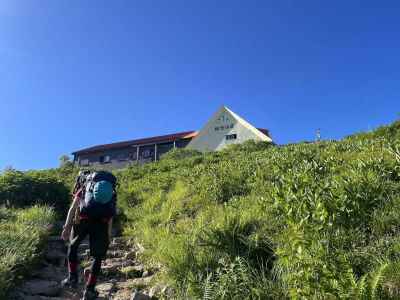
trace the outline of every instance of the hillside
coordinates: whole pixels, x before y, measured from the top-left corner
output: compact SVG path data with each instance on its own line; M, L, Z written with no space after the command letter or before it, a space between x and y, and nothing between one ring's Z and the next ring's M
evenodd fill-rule
M109 288L122 299L130 299L130 289L168 285L174 288L177 299L400 299L400 121L371 132L352 135L340 141L309 143L281 146L252 142L234 146L224 151L204 154L193 151L182 150L169 152L159 162L117 171L120 214L118 220L126 239L134 242L129 248L114 245L107 262L117 261L122 265L104 277L101 286ZM62 218L71 198L69 194L77 169L70 164L57 169L25 172L10 170L0 174L0 205L11 207L0 210L1 257L0 266L0 297L25 275L32 273L31 268L40 256L45 238L50 234L46 227L57 217ZM134 265L145 263L145 270L157 270L154 276L142 279L128 278L124 251L135 253ZM56 210L49 210L42 205L52 205ZM140 283L150 278L151 285ZM134 249L142 249L138 257Z
M204 154L185 151L178 151L167 154L160 162L139 167L133 166L117 173L120 179L119 201L126 217L125 234L143 245L146 250L143 257L149 265L162 265L164 273L159 279L175 286L180 298L229 299L283 299L287 298L322 299L336 298L349 299L399 298L400 292L400 121L372 132L353 135L340 141L293 145L277 147L266 144L249 143L220 152Z

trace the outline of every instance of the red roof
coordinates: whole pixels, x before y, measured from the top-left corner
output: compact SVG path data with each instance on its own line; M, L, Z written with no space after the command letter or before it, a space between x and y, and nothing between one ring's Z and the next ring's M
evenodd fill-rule
M83 149L74 152L71 154L80 154L108 150L112 149L128 147L137 145L141 145L157 143L172 142L177 140L191 138L197 135L197 131L186 131L188 132L183 132L172 134L166 135L147 138L119 142L107 144L99 145Z
M99 145L79 150L72 153L73 155L78 154L82 154L107 150L122 148L139 145L159 143L164 143L171 142L183 139L187 139L195 137L198 133L198 131L188 131L166 135L140 139L126 141L107 144ZM263 129L259 128L260 131L268 136L269 136L269 132L267 129Z

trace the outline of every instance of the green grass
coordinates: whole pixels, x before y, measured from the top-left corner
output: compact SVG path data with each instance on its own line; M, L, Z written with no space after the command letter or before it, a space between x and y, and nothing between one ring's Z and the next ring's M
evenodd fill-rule
M0 208L0 299L5 299L7 293L14 283L23 278L24 275L31 270L32 266L38 258L42 249L43 243L49 232L48 225L54 221L55 215L54 210L44 207L37 206L32 208L22 209L12 209Z
M133 237L146 247L144 257L148 264L163 264L166 279L177 288L181 298L214 299L398 299L400 287L398 272L400 255L400 121L370 133L361 133L338 141L291 145L280 147L251 142L219 152L202 154L194 152L174 151L168 154L159 162L142 166L133 166L117 173L120 181L119 200L127 219L125 234Z

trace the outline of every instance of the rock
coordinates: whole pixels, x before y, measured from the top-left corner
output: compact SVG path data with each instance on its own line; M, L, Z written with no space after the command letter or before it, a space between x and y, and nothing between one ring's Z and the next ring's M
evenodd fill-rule
M109 297L114 288L114 284L110 283L103 283L96 285L96 288L99 293L100 296L105 297Z
M148 295L138 291L135 291L131 296L130 300L151 300L151 297Z
M30 295L24 295L24 297L20 299L27 300L64 300L63 298L55 297L37 296L39 295L34 296Z
M64 275L60 270L60 269L53 267L55 266L50 265L46 265L44 266L38 270L34 271L31 275L36 278L53 281L59 281L63 279Z
M24 300L26 295L18 289L14 289L14 290L10 292L8 296L9 296L9 300L22 300L20 299Z
M142 289L150 285L151 281L154 278L152 277L145 277L147 278L143 278L129 279L125 281L120 281L116 283L116 289L119 290L124 290L128 289L131 290L135 287L138 288L140 287Z
M109 258L104 261L104 266L108 266L121 267L125 266L125 261L123 259L117 258L113 258L111 259Z
M51 281L39 279L35 279L27 282L23 285L21 290L26 294L31 295L37 295L48 296L53 297L59 295L61 291L61 288L59 283L55 281Z
M102 266L102 270L104 274L116 274L121 272L121 269L131 266L135 264L134 261L126 260L122 258L111 258L104 260L104 265Z
M29 300L41 300L41 296L40 296L24 295L22 299L21 297L20 299Z
M83 252L89 249L90 249L90 247L89 242L83 242L79 245L78 250L78 252Z
M161 295L167 299L171 299L174 298L174 289L168 286L164 286L164 287L161 292Z
M21 297L17 299L30 300L42 300L42 296L36 295L35 296L31 295L27 295L23 294L24 295L20 296Z
M119 237L115 237L111 242L109 246L109 250L128 250L131 248L126 242L125 238Z
M80 253L78 255L81 260L89 259L90 257L90 249L87 249L82 252L78 252Z
M165 287L166 286L162 285L159 284L151 288L149 292L149 296L152 298L155 297L160 296L160 295Z
M149 286L150 282L152 281L154 276L148 276L150 277L141 278L137 278L132 280L132 283L136 285L137 286Z
M142 277L147 277L153 275L151 271L147 270L143 272Z
M48 239L48 249L52 249L56 248L61 251L66 252L67 248L65 242L57 236L53 236Z
M156 299L164 297L164 298L171 299L173 296L173 289L170 287L166 285L161 284L157 284L157 285L151 288L149 292L149 296L153 299L153 298Z
M130 299L132 293L131 289L124 289L122 290L118 290L114 293L113 293L111 298L110 296L110 300L126 300Z
M139 243L136 244L137 252L136 250L137 254L141 254L145 252L145 248Z
M110 276L117 275L119 272L120 274L120 269L124 267L123 264L124 263L115 262L117 263L113 263L102 266L101 271L102 269L102 273L108 276Z
M124 254L125 256L125 251L121 250L114 250L112 251L108 251L108 255L107 256L111 258L118 258L125 257Z
M142 277L144 270L144 269L143 265L139 265L135 266L129 266L121 268L120 272L124 274L126 277L131 278L137 278Z
M50 263L57 266L63 266L66 258L66 254L56 249L52 249L54 250L48 250L45 255L45 259Z
M126 259L136 260L137 256L136 251L129 251L128 253L127 251L123 257Z
M122 237L115 237L114 239L113 237L112 244L125 244L125 239Z
M45 258L49 263L60 266L64 263L66 257L67 249L64 242L59 238L54 236L50 239L49 239L45 254Z

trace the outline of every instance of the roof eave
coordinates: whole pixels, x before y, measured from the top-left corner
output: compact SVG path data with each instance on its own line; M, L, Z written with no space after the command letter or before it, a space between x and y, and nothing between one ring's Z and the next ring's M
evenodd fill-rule
M146 146L155 144L166 143L181 140L192 138L197 134L197 131L188 131L180 133L161 136L159 140L155 140L159 137L139 139L130 141L120 142L109 144L95 146L76 151L71 153L73 155L78 155L95 153L113 149L126 148L140 146ZM154 138L154 141L148 142L140 143L141 140L146 141ZM97 149L91 149L95 147Z

